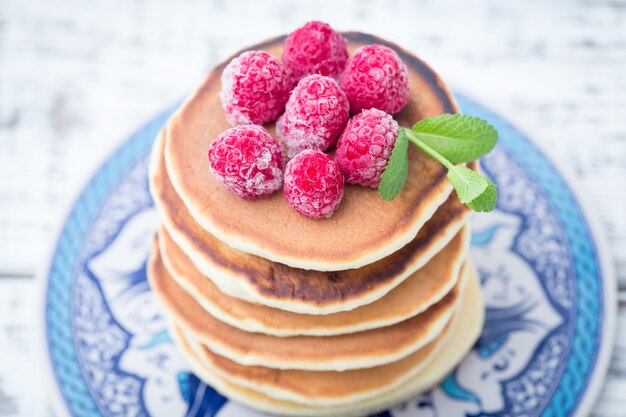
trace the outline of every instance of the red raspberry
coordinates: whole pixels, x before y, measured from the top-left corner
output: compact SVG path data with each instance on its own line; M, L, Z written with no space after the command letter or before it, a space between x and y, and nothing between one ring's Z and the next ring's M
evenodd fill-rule
M388 114L377 109L368 109L353 117L339 139L335 156L338 164L348 183L359 184L376 188L380 184L381 178L393 149L399 130L398 123Z
M311 75L302 79L294 89L287 103L284 115L277 122L277 133L283 140L287 146L287 153L290 158L305 148L323 151L335 144L349 117L349 104L345 94L333 79L319 75Z
M243 198L250 199L264 197L270 195L281 187L283 179L284 155L282 145L261 126L255 125L244 125L231 128L222 133L211 145L208 154L211 170L219 182L232 192Z
M293 32L285 39L282 60L287 70L296 82L308 75L319 74L337 79L341 73L348 59L347 41L327 24L319 21L311 21Z
M336 162L328 155L318 150L304 150L288 162L285 172L284 194L289 204L299 213L312 218L327 218L331 216L343 197L344 187L343 176Z
M221 79L221 86L220 97L229 122L233 125L248 124L263 124L275 120L284 110L292 85L290 78L282 64L270 54L264 51L249 51L243 53L231 61L224 70Z
M409 85L407 68L395 51L385 46L376 44L360 47L355 53L348 62L341 78L341 87L345 92L350 103L351 111L354 115L364 109L376 108L391 114L397 113L406 105L409 95Z

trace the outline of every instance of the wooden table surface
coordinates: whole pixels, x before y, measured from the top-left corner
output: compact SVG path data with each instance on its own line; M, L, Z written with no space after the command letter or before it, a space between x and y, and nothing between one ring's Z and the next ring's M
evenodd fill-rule
M374 33L399 43L428 61L458 93L463 93L502 115L542 145L552 160L571 171L604 229L620 286L617 338L611 368L593 416L626 416L626 157L626 0L539 0L517 1L489 0L434 0L377 2L362 0L301 2L278 1L236 1L60 0L0 0L0 416L40 417L52 415L45 401L39 400L47 389L32 376L38 374L38 283L34 276L49 247L51 231L61 219L68 202L104 157L145 121L187 94L214 64L243 46L274 35L285 33L313 18L329 21L338 30L358 30Z

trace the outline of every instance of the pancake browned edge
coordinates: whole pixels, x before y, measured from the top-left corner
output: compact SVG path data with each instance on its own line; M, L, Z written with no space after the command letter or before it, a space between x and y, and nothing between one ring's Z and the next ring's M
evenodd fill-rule
M383 365L340 372L332 371L318 371L286 370L256 366L244 366L214 353L209 348L197 342L193 334L183 331L187 340L204 365L226 380L241 386L247 387L276 398L312 406L327 406L345 404L366 399L394 389L409 379L430 362L446 341L452 329L456 324L462 296L456 304L454 317L449 321L439 335L415 352L397 361ZM468 281L469 268L464 267L459 290L462 294Z
M153 248L155 258L159 255L167 273L166 279L172 279L214 317L221 321L244 331L262 333L280 337L301 335L324 336L357 332L392 325L421 313L444 297L454 286L462 275L461 268L466 259L469 246L470 235L468 227L463 228L451 242L424 266L383 297L373 302L348 311L325 315L315 315L301 314L281 310L262 304L245 301L225 294L209 279L200 273L181 250L176 245L162 226L158 235L158 247Z
M294 267L322 271L335 271L361 267L375 262L399 250L413 239L424 224L450 195L452 188L446 177L446 170L441 164L425 155L414 146L409 147L409 175L403 191L392 201L384 201L374 188L347 185L341 205L330 219L311 219L299 214L288 205L281 192L253 201L242 199L227 190L216 180L207 167L206 152L212 141L221 133L230 127L219 100L220 78L226 62L217 66L193 94L171 118L165 129L166 140L164 153L167 171L173 186L196 223L222 242L240 251L254 254L266 259ZM408 126L424 118L441 114L459 112L453 96L440 78L421 60L398 46L376 37L360 33L346 33L349 52L364 44L379 43L396 50L407 66L411 93L408 103L395 117L401 125ZM247 49L265 50L276 56L281 56L284 37L277 37ZM269 132L274 132L274 125L267 125Z
M222 292L241 299L301 314L328 314L350 310L377 300L402 282L414 272L424 266L431 258L445 247L466 222L471 211L459 201L456 193L451 194L446 201L420 230L414 239L398 251L372 264L357 269L329 272L298 269L233 249L220 241L196 224L169 181L163 158L164 135L160 134L154 146L150 178L151 193L159 210L163 225L176 243L193 262L198 270L215 282ZM473 169L477 169L477 161L467 165Z
M252 389L275 398L311 406L329 406L345 404L363 400L396 388L418 372L430 362L448 339L450 333L458 318L457 313L435 339L410 355L398 361L383 365L340 372L330 371L284 370L257 366L244 366L214 353L209 349L195 340L192 334L180 329L202 364L224 379L240 386Z
M452 317L460 295L460 282L441 300L419 315L390 326L351 334L344 334L325 337L309 336L278 337L257 333L249 333L231 326L213 317L172 279L167 279L167 272L158 257L158 251L154 251L148 265L148 275L152 289L164 305L169 314L183 327L214 352L243 365L256 365L284 369L321 370L334 370L339 371L380 365L396 361L413 353L434 339L443 329Z
M478 279L475 270L471 267L470 278L462 299L461 309L458 314L458 321L439 351L428 364L399 386L382 394L347 404L327 406L308 406L294 402L281 400L260 392L231 382L221 377L201 360L181 331L174 329L171 334L196 375L231 400L264 412L282 415L318 417L326 416L343 417L353 417L374 414L418 395L431 388L441 381L459 364L478 338L484 322L484 307Z

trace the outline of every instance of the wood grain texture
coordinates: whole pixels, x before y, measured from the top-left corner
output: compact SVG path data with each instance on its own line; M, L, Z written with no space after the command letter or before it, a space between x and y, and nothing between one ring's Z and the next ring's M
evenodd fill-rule
M374 2L365 0L298 2L282 0L206 1L76 0L0 0L0 277L0 391L0 416L48 416L46 407L34 410L19 375L6 370L17 361L31 362L35 340L36 283L31 278L13 279L8 276L32 276L47 251L50 232L76 192L102 159L142 123L189 92L213 65L242 47L263 38L285 33L313 18L329 21L336 29L366 31L385 37L420 55L434 67L455 90L477 100L503 116L540 143L552 160L572 171L604 229L622 290L626 290L626 15L625 0L556 0L552 1L436 0ZM626 292L622 292L617 345L607 383L593 416L626 416Z

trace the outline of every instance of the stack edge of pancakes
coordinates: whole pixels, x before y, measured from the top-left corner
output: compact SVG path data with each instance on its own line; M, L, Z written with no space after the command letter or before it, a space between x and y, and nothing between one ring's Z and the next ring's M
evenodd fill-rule
M459 362L475 342L483 325L483 306L476 272L468 256L470 233L467 222L470 211L460 203L447 180L445 168L414 149L409 150L409 178L403 191L392 201L383 201L375 189L347 184L342 204L330 219L310 219L291 210L280 191L264 199L244 200L224 189L210 173L206 156L211 141L229 127L219 96L222 65L217 66L167 123L154 144L149 184L162 220L148 266L150 283L170 318L172 336L194 373L230 399L270 414L312 416L355 416L378 412L428 389L443 379ZM408 68L411 95L405 108L394 117L402 127L427 117L459 111L444 82L421 60L387 41L360 33L344 33L350 54L361 45L379 43L395 49ZM250 48L280 56L284 38L275 38ZM273 134L274 125L265 126Z

